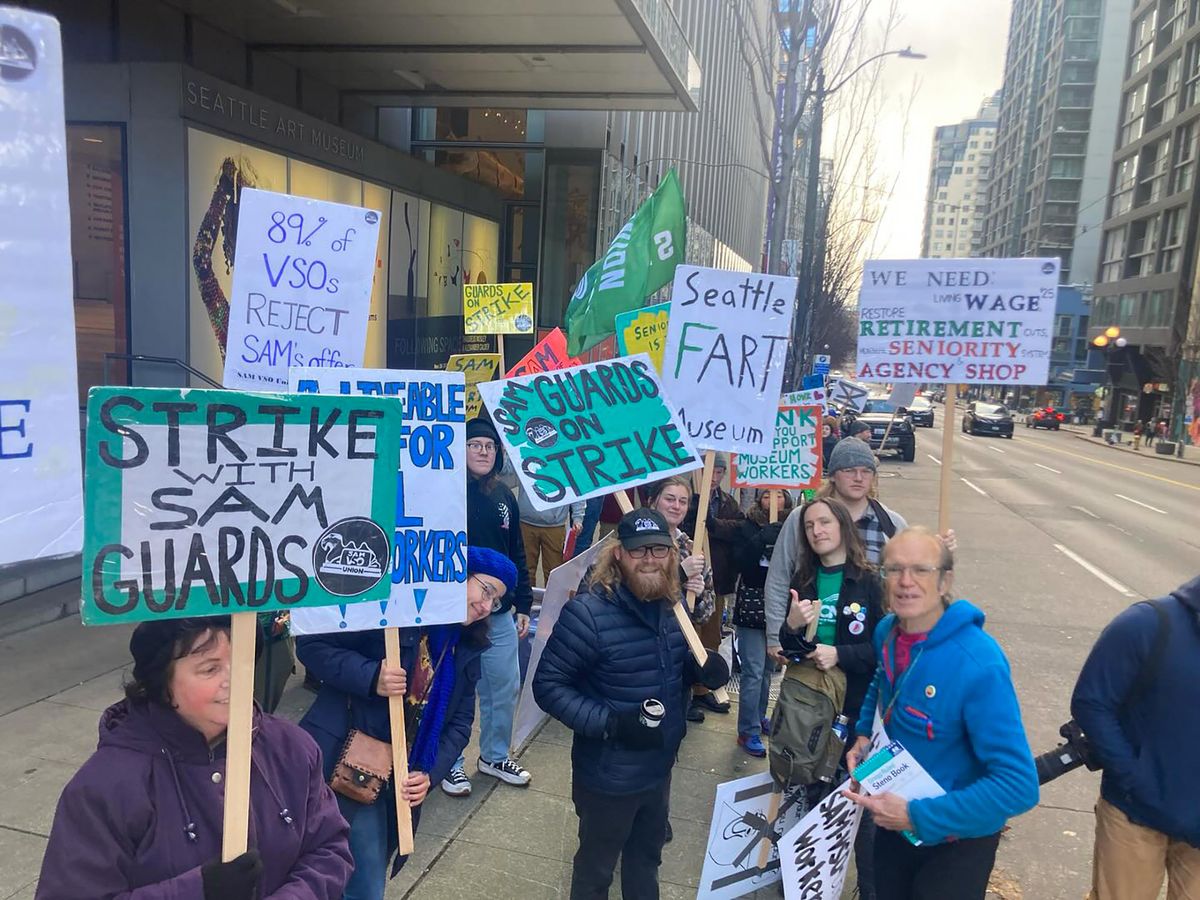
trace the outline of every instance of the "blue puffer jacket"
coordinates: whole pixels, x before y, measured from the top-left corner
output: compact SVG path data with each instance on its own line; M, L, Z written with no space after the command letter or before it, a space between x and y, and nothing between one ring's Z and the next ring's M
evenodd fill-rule
M534 697L541 708L575 731L572 753L573 778L585 787L617 796L649 790L667 778L686 730L685 714L690 686L698 676L684 637L669 606L662 602L651 604L640 602L622 585L613 593L593 585L565 605L546 646L534 677ZM658 699L665 705L662 749L632 750L605 736L612 713L638 709L645 699Z
M956 839L988 836L1000 831L1007 819L1031 809L1039 799L1038 781L1006 657L996 641L983 630L984 612L963 599L951 604L924 641L914 647L910 664L897 681L893 667L897 617L886 616L875 630L874 642L880 663L863 704L857 728L858 734L870 734L876 708L889 712L884 721L890 739L901 743L946 792L945 796L911 801L907 810L918 838L930 845Z

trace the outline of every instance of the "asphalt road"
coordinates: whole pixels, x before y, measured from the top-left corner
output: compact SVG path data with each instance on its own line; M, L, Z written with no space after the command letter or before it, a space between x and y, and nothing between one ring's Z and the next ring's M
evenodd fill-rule
M1137 600L1163 595L1200 573L1200 468L1157 459L1147 452L1144 459L1080 440L1069 432L1034 431L1019 424L1013 439L962 435L956 411L949 518L959 538L955 592L985 609L988 631L999 639L1010 660L1030 744L1036 754L1058 744L1058 727L1069 718L1069 698L1080 667L1100 630L1121 610ZM1100 777L1080 769L1044 786L1038 808L1014 821L1001 846L997 873L1019 885L1024 898L1078 900L1090 887L1093 807ZM917 461L909 464L885 456L880 468L880 498L916 524L937 524L944 407L938 405L935 429L918 429Z

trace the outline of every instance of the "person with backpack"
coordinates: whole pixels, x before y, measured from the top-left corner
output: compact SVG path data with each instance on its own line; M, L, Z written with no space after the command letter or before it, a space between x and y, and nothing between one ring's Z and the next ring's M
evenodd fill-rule
M761 736L770 729L766 717L774 660L768 660L763 588L767 570L782 523L769 521L771 494L776 494L776 508L782 518L793 508L790 494L781 490L758 491L757 502L739 523L735 543L735 559L739 571L733 615L740 668L737 744L750 755L759 758L767 756Z
M1190 761L1200 737L1200 709L1196 702L1200 673L1200 576L1161 599L1134 604L1117 616L1100 635L1081 671L1072 697L1071 712L1087 737L1093 758L1103 767L1100 796L1095 808L1096 825L1091 900L1155 900L1166 877L1168 898L1200 897L1200 815L1196 812L1200 790L1200 773Z

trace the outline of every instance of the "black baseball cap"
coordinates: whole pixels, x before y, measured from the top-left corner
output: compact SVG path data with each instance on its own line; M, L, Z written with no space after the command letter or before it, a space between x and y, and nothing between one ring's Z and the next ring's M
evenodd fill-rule
M673 546L674 542L669 528L664 517L656 511L643 507L625 514L618 523L617 530L618 539L624 548L631 549L647 546Z

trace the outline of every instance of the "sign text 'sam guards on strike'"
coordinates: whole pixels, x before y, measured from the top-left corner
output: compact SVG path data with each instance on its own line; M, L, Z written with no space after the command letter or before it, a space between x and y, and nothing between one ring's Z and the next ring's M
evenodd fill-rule
M859 330L856 378L861 381L903 383L1044 384L1047 380L1059 268L1058 259L1023 258L1013 259L874 260L865 264L859 303Z

